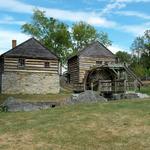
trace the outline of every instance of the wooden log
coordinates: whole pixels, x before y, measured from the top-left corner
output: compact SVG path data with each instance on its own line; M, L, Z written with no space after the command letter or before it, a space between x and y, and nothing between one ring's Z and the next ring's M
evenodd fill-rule
M34 72L38 71L36 72L45 72L43 71L48 72L55 73L55 74L57 73L58 74L59 67L58 65L58 61L56 60L46 60L30 59L25 59L25 67L19 67L18 64L18 59L20 58L4 58L4 71L23 71L23 72L27 71L32 72L32 71ZM49 68L45 68L45 62L49 62L50 63L50 67Z

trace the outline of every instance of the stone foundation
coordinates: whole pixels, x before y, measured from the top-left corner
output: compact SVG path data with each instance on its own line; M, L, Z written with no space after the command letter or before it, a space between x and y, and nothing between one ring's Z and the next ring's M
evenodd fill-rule
M1 93L6 94L42 94L55 93L59 93L60 90L59 75L55 74L53 75L49 73L36 73L18 72L4 72L2 75Z

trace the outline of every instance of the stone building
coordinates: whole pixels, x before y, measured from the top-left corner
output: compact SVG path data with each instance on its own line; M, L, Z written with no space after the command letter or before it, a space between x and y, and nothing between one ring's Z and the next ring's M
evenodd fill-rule
M14 39L12 42L12 49L8 51L0 56L0 89L1 93L6 94L42 94L55 93L59 93L60 88L59 77L59 61L57 56L52 53L40 43L40 42L33 38L30 39L17 46L16 47L16 42Z

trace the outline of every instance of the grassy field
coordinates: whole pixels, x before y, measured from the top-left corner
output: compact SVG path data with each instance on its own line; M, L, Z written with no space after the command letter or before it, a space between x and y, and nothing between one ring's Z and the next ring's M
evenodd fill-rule
M145 93L149 95L150 95L150 85L148 85L141 87L140 93L141 91L141 93Z
M63 92L65 91L62 92L58 94L50 94L44 95L38 94L40 95L36 94L35 95L19 94L0 94L0 103L1 103L7 99L9 97L13 97L19 100L20 102L20 100L25 101L29 101L36 102L41 101L39 102L46 101L55 101L64 102L62 101L66 100L66 98L70 97L71 93L69 92Z
M132 100L130 101L117 101L101 103L93 104L84 104L68 106L64 106L51 109L33 112L0 113L0 149L5 150L69 150L150 150L150 100Z

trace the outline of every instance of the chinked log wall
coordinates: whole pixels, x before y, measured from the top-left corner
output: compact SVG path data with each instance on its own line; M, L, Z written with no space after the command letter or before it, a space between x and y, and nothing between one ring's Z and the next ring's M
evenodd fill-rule
M115 58L103 57L99 58L91 57L80 57L79 60L79 71L80 69L79 74L79 82L82 83L84 79L86 71L90 69L91 67L95 66L97 61L102 61L104 65L105 61L107 63L115 63L116 59L115 61Z
M29 59L25 59L25 67L23 68L18 68L18 58L4 58L4 69L1 75L2 84L1 85L1 93L8 94L21 94L19 93L26 94L42 94L55 93L59 93L60 89L59 77L58 70L58 61L56 60L49 60ZM50 66L49 68L45 68L44 62L50 62Z
M25 59L25 67L23 68L18 68L18 58L4 58L4 71L14 71L18 72L16 71L29 72L48 72L54 74L58 74L58 69L59 63L58 65L58 60L48 60L32 59ZM50 63L50 67L49 68L45 68L44 64L45 62L49 62Z

